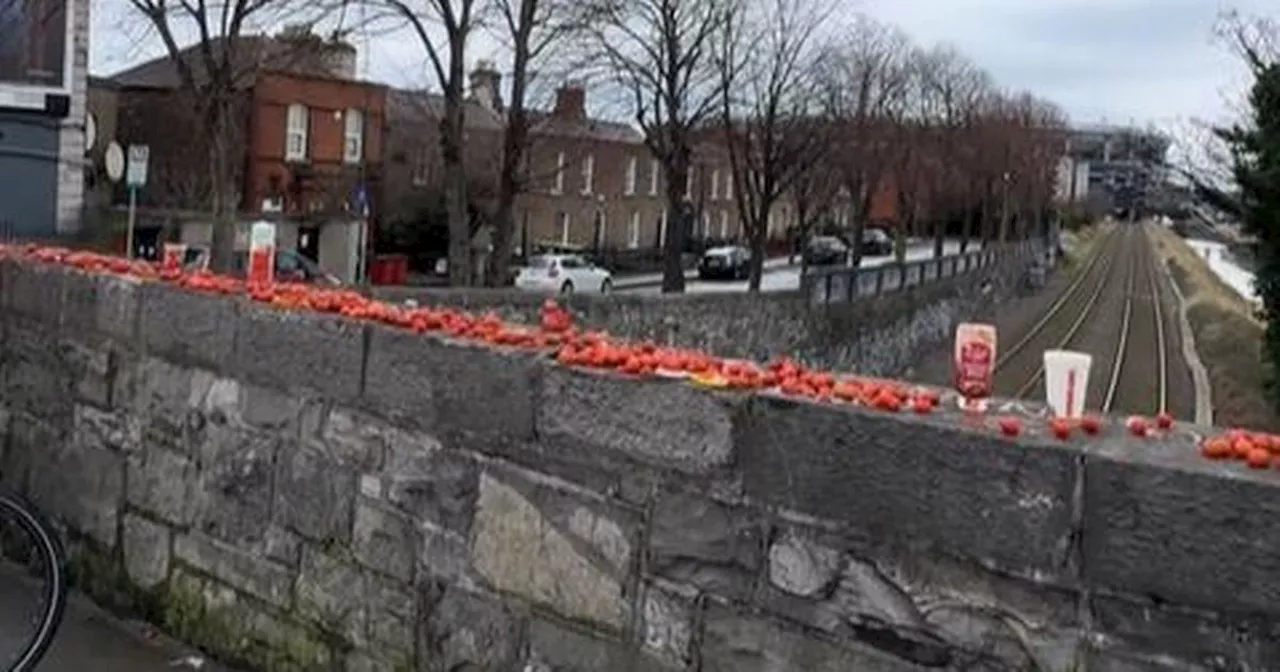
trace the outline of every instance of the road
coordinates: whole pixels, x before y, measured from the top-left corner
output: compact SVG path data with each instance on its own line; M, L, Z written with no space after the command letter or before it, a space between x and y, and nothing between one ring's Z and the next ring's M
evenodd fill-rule
M796 265L787 265L785 259L766 261L765 275L762 277L761 292L777 292L798 290L800 285L800 267ZM700 281L695 279L686 282L686 294L715 293L737 293L746 292L748 287L747 281ZM909 246L906 259L913 260L929 258L933 252L932 242L920 242ZM657 295L661 293L660 287L655 285L633 288L627 288L619 281L617 293ZM861 262L863 267L879 266L892 262L894 258L892 255L864 257ZM945 253L952 254L959 250L959 243L955 241L947 241L944 246ZM969 250L977 250L979 243L971 243Z
M160 636L146 626L123 622L106 613L78 594L72 594L65 618L52 647L38 668L40 672L154 672L201 668L205 672L226 672L226 670L204 661L203 657ZM30 598L30 586L10 575L0 574L0 668L7 669L12 661L16 647L13 638L27 635L31 630L23 621L34 603ZM204 663L198 668L192 664L195 660Z
M1047 292L1036 319L1028 324L1000 327L1001 343L995 382L998 397L1044 400L1043 351L1050 349L1067 349L1089 353L1092 357L1085 407L1108 413L1155 415L1163 411L1185 420L1194 419L1195 395L1190 370L1182 357L1177 302L1169 280L1159 265L1144 224L1118 224L1075 276L1063 279L1056 291Z

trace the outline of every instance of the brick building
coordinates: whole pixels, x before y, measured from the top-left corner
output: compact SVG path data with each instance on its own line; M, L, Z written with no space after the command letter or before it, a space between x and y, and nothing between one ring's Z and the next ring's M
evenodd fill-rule
M515 243L517 250L547 243L600 250L639 250L660 247L666 228L665 185L660 168L635 127L588 116L585 87L570 83L558 89L552 109L531 111L525 190L517 197ZM389 148L383 194L389 219L406 219L441 191L438 125L444 103L439 96L422 92L392 91L389 98L387 138ZM468 149L469 196L483 213L495 195L505 121L500 76L488 62L481 62L471 76L471 89L465 114ZM687 191L695 216L694 234L711 238L735 238L740 231L729 178L727 158L711 144L698 147Z
M275 37L242 37L235 44L236 91L232 127L222 141L234 144L237 217L236 247L246 247L248 223L262 218L276 221L280 248L295 248L341 278L356 278L366 244L368 221L378 216L377 184L380 179L386 93L385 86L355 80L355 48L295 31ZM140 247L154 249L163 228L176 229L184 243L208 246L212 226L205 214L212 199L208 153L196 145L202 120L195 118L173 61L160 57L110 77L111 95L97 98L116 101L116 139L121 145L144 144L151 148L148 184L140 195L141 210L137 240ZM198 64L198 45L182 53ZM116 202L124 200L123 191L117 189Z

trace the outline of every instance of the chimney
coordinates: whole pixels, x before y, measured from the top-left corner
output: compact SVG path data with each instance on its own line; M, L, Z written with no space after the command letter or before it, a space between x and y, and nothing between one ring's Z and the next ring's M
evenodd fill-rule
M496 69L493 62L488 60L480 60L470 75L470 83L471 97L488 110L495 112L501 112L503 107L500 90L501 75Z
M571 120L582 120L586 119L585 106L585 87L579 82L569 82L557 90L556 101L553 113L556 117Z

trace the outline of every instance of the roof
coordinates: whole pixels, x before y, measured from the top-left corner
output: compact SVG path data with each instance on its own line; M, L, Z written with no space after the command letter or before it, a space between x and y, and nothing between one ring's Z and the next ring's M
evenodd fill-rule
M221 59L229 44L235 44L232 66L243 87L252 83L251 75L263 70L274 70L309 76L331 78L339 76L335 71L338 67L330 57L340 50L354 50L349 45L327 42L317 37L305 39L284 39L263 35L252 35L233 38L215 38L208 43L216 61ZM141 88L178 88L182 84L174 60L167 55L140 64L108 77L119 86ZM201 44L197 43L183 48L178 57L187 62L198 79L203 78L205 60L201 53Z
M531 134L537 135L587 139L630 144L642 144L644 139L643 135L630 125L594 119L589 117L578 119L563 117L544 111L537 110L528 112Z
M440 119L444 112L444 95L421 90L389 89L387 101L387 120L392 123L415 119ZM464 112L464 124L468 129L479 130L500 131L505 127L502 115L485 107L475 100L467 100Z

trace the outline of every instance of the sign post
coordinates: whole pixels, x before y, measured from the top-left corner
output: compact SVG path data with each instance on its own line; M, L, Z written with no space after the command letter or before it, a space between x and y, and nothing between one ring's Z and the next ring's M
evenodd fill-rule
M149 147L145 145L130 145L127 152L126 183L129 193L129 202L126 244L126 257L130 259L134 258L134 236L136 221L137 191L147 183L147 173L149 158Z

